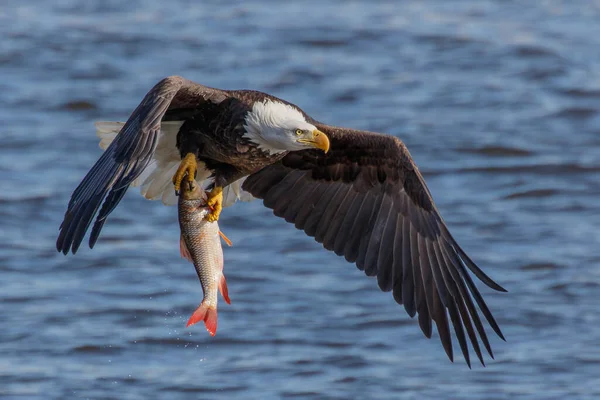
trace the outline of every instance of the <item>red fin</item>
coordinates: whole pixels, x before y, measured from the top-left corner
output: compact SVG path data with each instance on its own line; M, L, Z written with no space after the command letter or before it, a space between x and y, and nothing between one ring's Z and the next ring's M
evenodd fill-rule
M207 331L212 335L210 336L215 336L217 328L217 309L207 307L204 302L195 310L195 311L189 319L186 325L188 327L195 324L200 321L204 321Z
M221 237L230 248L232 246L232 242L227 238L223 232L219 231L219 234Z
M206 314L206 316L204 320L206 329L212 335L210 336L215 336L217 328L217 310L215 309L209 308Z
M184 239L182 235L180 235L180 253L181 257L186 259L193 263L193 260L189 251L185 243Z
M228 295L228 289L224 275L221 275L221 279L219 283L219 287L218 287L220 292L227 304L231 304L230 299Z

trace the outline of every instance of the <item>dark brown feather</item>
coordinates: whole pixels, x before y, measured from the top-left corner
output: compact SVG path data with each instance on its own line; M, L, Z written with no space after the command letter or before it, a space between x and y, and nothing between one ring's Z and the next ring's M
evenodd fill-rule
M65 254L77 251L96 212L101 209L90 237L89 246L93 247L107 218L122 198L131 182L140 175L150 162L155 149L161 121L169 109L195 109L201 104L222 102L227 96L226 92L200 85L180 77L172 76L162 80L151 89L127 121L115 139L73 192L56 243L57 250Z
M243 188L256 197L264 199L266 205L324 245L328 249L356 264L368 276L376 275L379 287L385 291L392 291L395 300L404 306L410 317L419 314L419 325L425 336L430 337L432 332L432 321L436 323L443 347L451 360L453 356L449 319L452 323L460 348L470 367L470 360L466 339L467 335L479 359L483 363L476 332L490 354L491 348L473 301L477 303L481 311L497 334L503 339L501 331L467 272L467 268L487 285L496 290L504 290L476 266L452 238L436 208L423 179L404 144L396 138L386 135L327 126L313 121L329 138L331 144L329 154L311 150L290 153L279 161L248 177ZM285 176L291 176L302 172L301 184L290 185ZM261 184L263 180L275 184Z

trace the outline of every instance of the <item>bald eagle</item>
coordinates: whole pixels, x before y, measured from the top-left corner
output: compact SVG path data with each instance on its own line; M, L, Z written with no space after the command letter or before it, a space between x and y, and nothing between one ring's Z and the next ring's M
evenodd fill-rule
M262 199L266 207L338 255L353 263L368 276L376 276L380 290L389 291L412 318L417 314L420 327L426 338L432 336L432 320L436 324L442 344L450 360L453 356L450 321L467 364L471 366L466 336L483 366L480 341L493 359L491 347L475 304L498 336L504 340L503 334L473 281L469 271L493 290L506 291L479 268L458 245L445 224L419 171L403 142L393 136L326 125L313 119L295 105L265 93L247 90L223 90L207 87L177 76L171 76L162 80L151 89L125 123L120 125L98 125L105 151L72 194L56 244L59 252L77 251L94 217L98 213L89 238L89 245L92 249L108 216L123 197L130 185L142 185L142 193L149 198L160 197L169 204L182 184L195 179L210 190L208 201L214 211L208 217L212 222L218 219L223 206L238 198L251 197Z

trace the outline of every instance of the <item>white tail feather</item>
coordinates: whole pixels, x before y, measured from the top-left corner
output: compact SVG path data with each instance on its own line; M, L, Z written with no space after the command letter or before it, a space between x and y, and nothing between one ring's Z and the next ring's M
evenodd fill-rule
M183 122L179 121L162 121L161 126L161 134L152 160L139 177L132 182L133 187L141 186L140 191L145 198L152 200L161 199L164 205L173 205L178 203L172 184L172 179L181 161L179 151L176 146L177 134ZM100 139L99 147L106 150L125 124L125 122L99 121L95 123L96 134ZM249 193L242 190L241 186L245 178L241 178L223 189L223 206L228 208L238 200L249 201L255 199ZM196 180L205 190L214 180L210 177L211 171L207 169L204 163L199 162Z
M149 177L143 182L141 189L141 193L146 199L154 200L162 197L163 193L171 185L172 187L172 177L178 169L178 163L171 163L161 168L157 167Z
M246 176L232 183L223 189L223 207L228 207L234 204L238 200L247 202L255 199L251 194L247 192L242 190L242 185L246 178Z
M114 139L121 129L124 123L120 122L102 121L95 122L96 130L96 135L101 139L99 145L102 150L105 150Z
M178 199L173 188L170 189L172 190L166 190L163 192L162 201L163 204L169 206L177 204Z

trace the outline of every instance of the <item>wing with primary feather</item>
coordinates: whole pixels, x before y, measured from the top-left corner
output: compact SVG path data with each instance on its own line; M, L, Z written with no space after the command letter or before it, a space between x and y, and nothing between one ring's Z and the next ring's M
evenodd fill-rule
M490 287L499 291L505 291L474 264L451 236L437 209L421 175L403 143L395 137L370 132L351 130L318 124L318 128L330 137L331 146L328 154L311 150L290 153L279 162L263 169L247 178L242 188L260 199L278 215L313 237L326 248L354 263L369 276L375 276L382 291L392 291L396 301L403 305L411 317L418 313L419 326L428 338L432 333L432 320L436 325L444 348L449 358L453 360L453 354L449 320L452 324L463 354L470 367L470 360L465 331L479 360L484 363L477 335L492 358L492 351L475 303L494 331L504 340L501 331L470 276L468 270Z
M71 250L74 254L77 251L95 214L100 210L90 236L89 245L93 247L108 216L120 201L131 183L143 172L151 161L157 145L162 119L167 111L195 110L208 103L219 103L227 97L226 92L200 85L180 77L172 76L162 80L149 91L127 121L119 133L72 194L60 231L56 245L58 250L66 254Z

